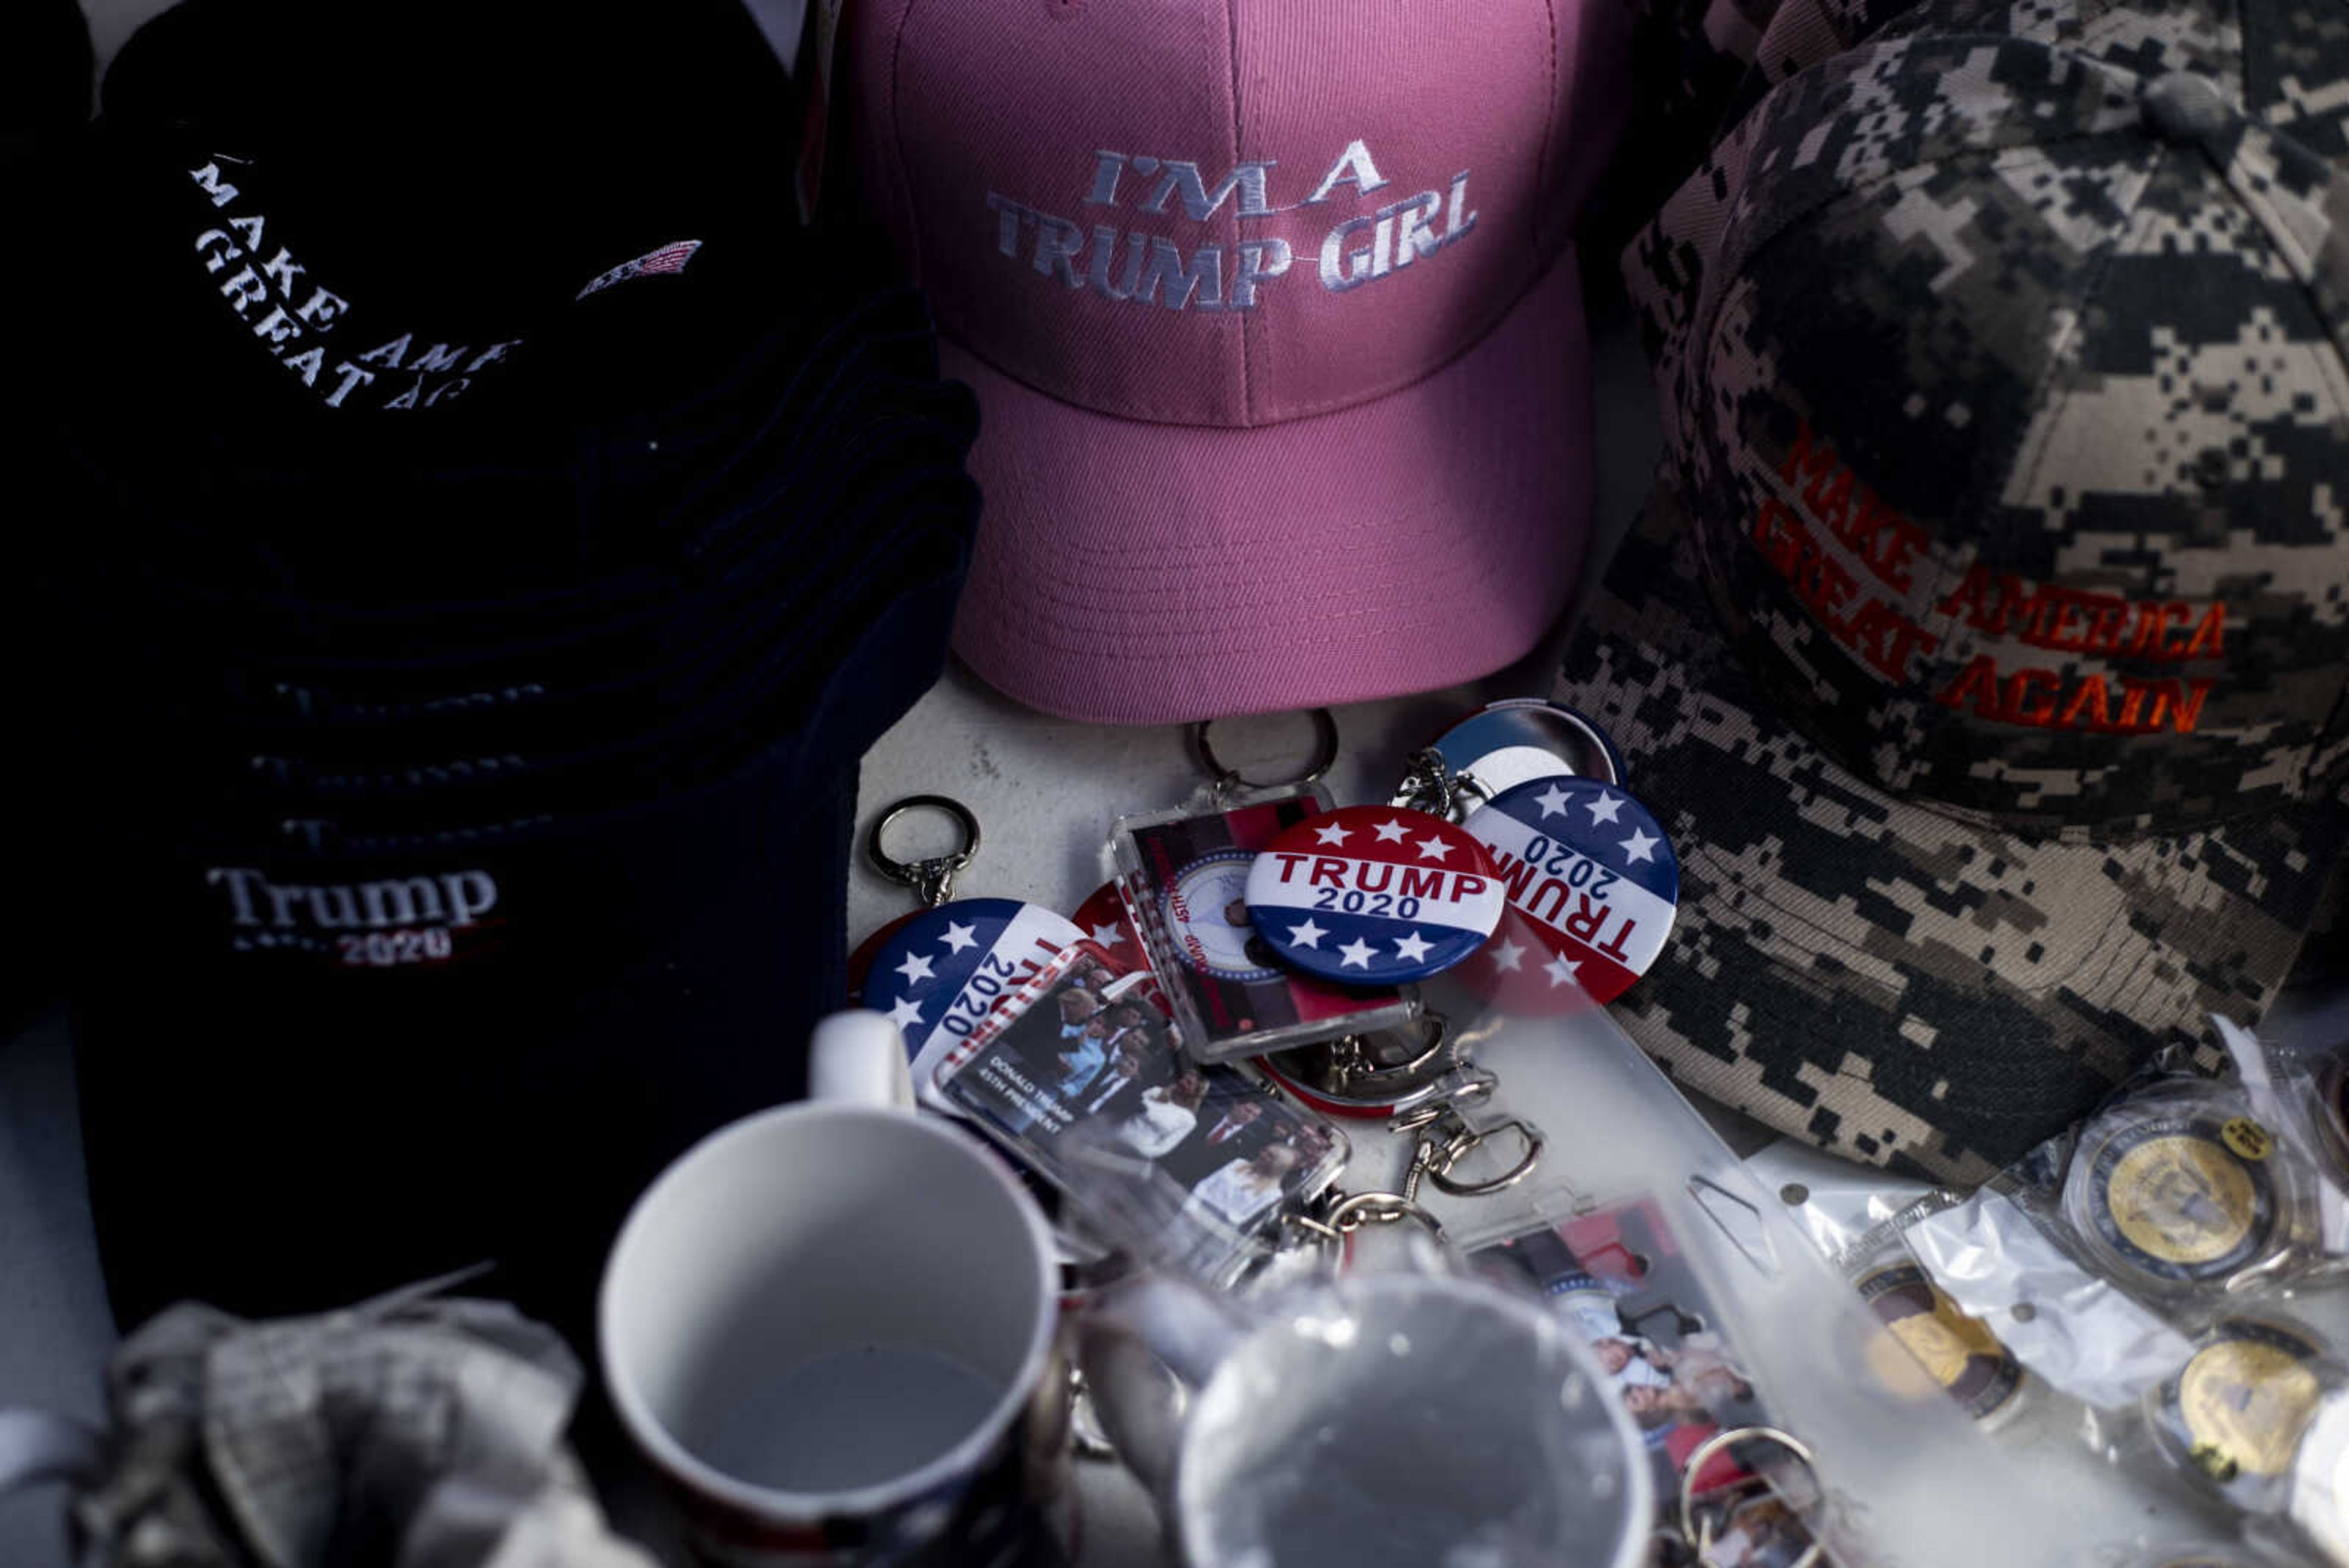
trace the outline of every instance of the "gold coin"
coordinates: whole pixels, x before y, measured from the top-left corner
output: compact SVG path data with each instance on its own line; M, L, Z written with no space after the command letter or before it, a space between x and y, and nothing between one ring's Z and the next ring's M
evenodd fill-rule
M2177 1403L2198 1461L2221 1480L2240 1474L2266 1477L2282 1475L2290 1465L2297 1442L2318 1401L2320 1387L2317 1374L2289 1348L2264 1339L2227 1338L2207 1346L2193 1356L2179 1377Z
M2129 1149L2114 1164L2105 1187L2113 1222L2129 1243L2152 1257L2187 1265L2208 1263L2223 1257L2241 1244L2254 1223L2258 1199L2251 1178L2222 1147L2199 1136L2181 1134L2154 1137Z

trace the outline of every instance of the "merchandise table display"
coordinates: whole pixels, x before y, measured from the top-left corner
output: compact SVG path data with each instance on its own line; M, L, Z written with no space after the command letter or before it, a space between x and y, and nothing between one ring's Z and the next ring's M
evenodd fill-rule
M2349 32L2295 0L1430 0L1319 27L1262 0L837 0L787 21L740 0L572 17L558 57L521 12L421 0L313 35L299 0L178 0L106 58L89 125L70 106L93 65L67 5L39 12L0 149L18 188L80 238L79 265L8 250L6 357L43 390L0 434L31 492L5 628L41 798L8 828L32 899L11 905L8 1026L53 994L70 1005L1 1049L0 1550L47 1568L59 1532L10 1492L60 1482L88 1567L715 1568L1310 1568L1322 1562L1640 1568L2349 1564L2349 999L2339 993L2349 783L2349 179L2336 101ZM422 119L295 111L319 66L357 103L440 92ZM129 907L150 938L135 980L94 936Z

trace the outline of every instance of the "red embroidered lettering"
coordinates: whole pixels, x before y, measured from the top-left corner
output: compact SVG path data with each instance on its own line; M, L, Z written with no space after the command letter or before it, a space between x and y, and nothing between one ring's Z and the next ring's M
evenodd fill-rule
M1945 706L1958 708L1971 701L1978 716L1992 719L2000 717L2000 688L1995 661L1986 654L1974 659L1951 685L1936 696L1935 701Z
M2110 721L2106 683L2101 676L2093 674L2085 678L2065 702L2056 722L2062 727L2103 730L2110 727ZM2093 717L2087 712L2091 698L2094 703Z
M1796 483L1805 467L1812 462L1816 442L1812 429L1806 419L1799 421L1794 443L1778 472L1782 480L1791 487Z
M2058 672L2033 667L2016 671L2007 681L2004 711L1998 716L2013 722L2037 727L2053 727L2055 722L2056 692L2062 683ZM2032 693L2034 685L2047 688L2044 701L2034 700Z
M2218 601L2212 604L2178 657L2182 659L2190 659L2222 656L2224 651L2225 602Z

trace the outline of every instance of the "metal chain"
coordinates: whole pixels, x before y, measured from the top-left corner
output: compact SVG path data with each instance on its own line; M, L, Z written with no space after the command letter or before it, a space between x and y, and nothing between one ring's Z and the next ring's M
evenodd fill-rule
M1407 770L1390 800L1392 805L1423 811L1456 823L1465 816L1464 799L1488 800L1491 793L1468 772L1455 772L1440 751L1431 746L1413 752L1406 758Z

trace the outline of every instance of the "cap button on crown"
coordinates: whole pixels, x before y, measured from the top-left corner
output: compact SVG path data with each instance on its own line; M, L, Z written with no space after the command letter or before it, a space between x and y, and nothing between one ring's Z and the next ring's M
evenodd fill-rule
M2221 130L2231 116L2220 87L2204 75L2176 70L2152 80L2145 88L2140 99L2141 116L2147 128L2169 142L2184 144L2199 141Z

